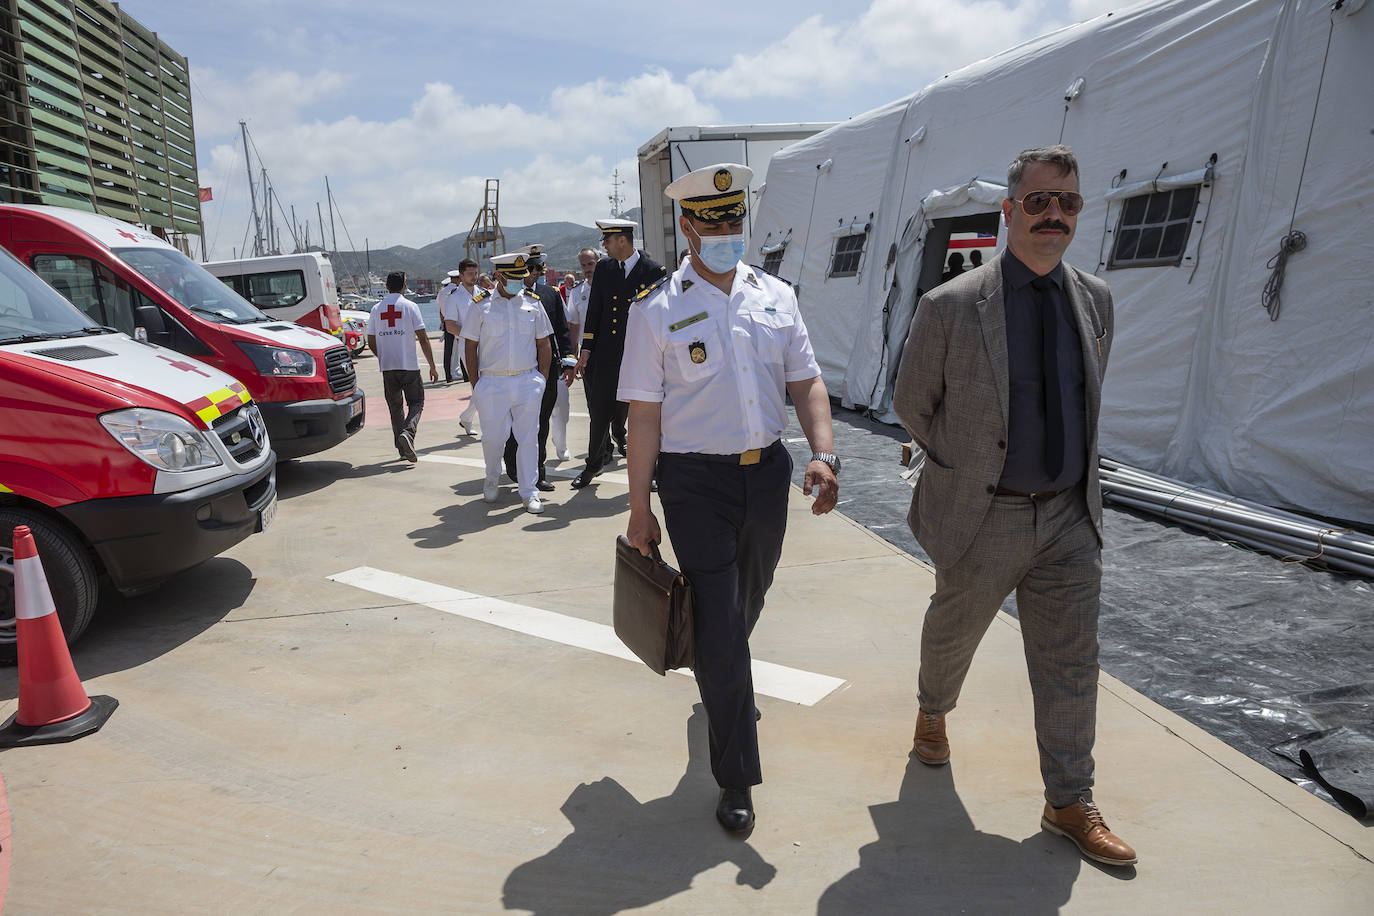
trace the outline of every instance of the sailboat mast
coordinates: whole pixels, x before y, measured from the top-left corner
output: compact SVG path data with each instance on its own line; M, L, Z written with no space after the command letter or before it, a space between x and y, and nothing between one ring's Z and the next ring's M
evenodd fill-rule
M240 120L240 124L245 155L245 160L255 233L254 242L254 256L261 256L261 225L256 203L256 194L253 180L245 120Z

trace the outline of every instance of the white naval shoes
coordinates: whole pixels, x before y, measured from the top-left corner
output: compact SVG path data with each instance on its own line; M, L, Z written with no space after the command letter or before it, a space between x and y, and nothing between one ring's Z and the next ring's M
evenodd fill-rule
M524 503L526 511L532 514L539 514L543 512L543 505L541 500L536 496L532 496Z
M571 453L569 449L562 449L558 454L559 460L563 461L567 461L571 460Z
M471 423L460 420L460 426L464 434L469 436L476 437L477 433L474 429Z
M497 502L499 494L499 488L496 484L484 483L483 498L484 502L489 503L493 503Z

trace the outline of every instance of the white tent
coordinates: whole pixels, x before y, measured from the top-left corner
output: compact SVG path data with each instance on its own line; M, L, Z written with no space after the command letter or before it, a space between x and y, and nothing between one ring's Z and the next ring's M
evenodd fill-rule
M994 231L1008 163L1022 148L1067 142L1079 157L1086 204L1066 260L1107 280L1116 300L1116 337L1104 390L1102 453L1126 463L1273 505L1374 524L1374 262L1369 241L1354 232L1374 214L1374 11L1361 12L1366 0L1178 0L1143 4L1052 33L951 74L919 92L788 147L772 157L750 246L775 273L794 284L828 385L846 406L867 406L889 423L893 379L918 293L938 284L950 234ZM1292 229L1305 234L1306 248L1277 263L1273 260ZM1282 278L1281 310L1265 309L1265 288Z

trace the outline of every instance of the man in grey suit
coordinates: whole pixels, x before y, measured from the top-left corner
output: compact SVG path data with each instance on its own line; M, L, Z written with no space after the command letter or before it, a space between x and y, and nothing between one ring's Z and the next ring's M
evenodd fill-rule
M1107 284L1062 262L1082 207L1076 158L1063 145L1021 152L1008 169L1008 199L1002 203L1008 248L999 256L924 295L914 315L897 379L893 406L926 457L907 521L936 568L936 587L923 626L918 693L920 707L912 752L924 763L938 767L950 759L944 716L953 709L977 646L1007 595L1015 589L1034 704L1035 725L1046 801L1041 826L1074 842L1085 856L1108 865L1133 865L1136 853L1108 829L1092 800L1098 665L1097 631L1101 574L1101 508L1097 440L1101 386L1112 339L1113 305Z

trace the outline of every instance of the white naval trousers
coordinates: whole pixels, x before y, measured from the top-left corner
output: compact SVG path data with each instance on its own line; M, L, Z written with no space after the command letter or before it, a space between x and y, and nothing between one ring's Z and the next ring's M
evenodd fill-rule
M567 441L567 426L570 414L569 390L560 377L551 384L557 384L557 392L555 404L550 419L550 433L554 448L555 456L561 458L568 452Z
M536 485L538 478L538 434L539 414L545 380L537 370L518 376L499 376L482 372L472 394L472 401L476 406L481 428L486 481L487 486L497 486L503 467L505 446L508 438L513 432L517 443L516 463L518 491L523 501L537 495Z

